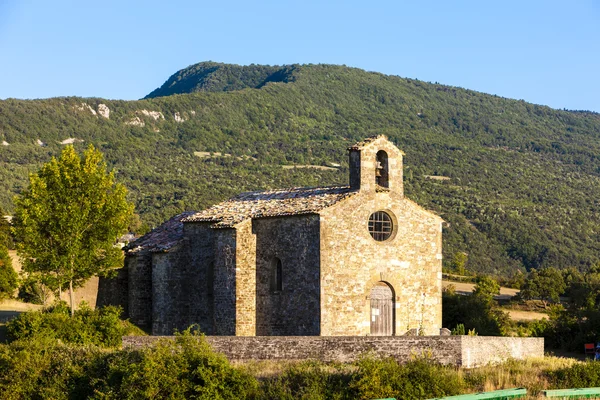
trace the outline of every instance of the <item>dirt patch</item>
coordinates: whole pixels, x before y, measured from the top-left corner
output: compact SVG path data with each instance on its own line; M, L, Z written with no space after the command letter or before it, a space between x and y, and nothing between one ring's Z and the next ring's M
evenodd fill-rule
M339 169L335 167L331 167L316 165L285 165L281 167L284 169L304 168L310 168L322 170L337 170Z
M512 310L508 310L502 309L509 314L511 319L517 321L528 321L545 319L549 319L549 316L547 314L536 312L530 311Z
M220 157L232 157L232 155L227 153L215 152L205 152L195 151L194 155L201 158ZM257 158L249 156L245 156L237 157L236 158L236 159L241 160L250 160L257 161Z
M476 284L471 283L459 282L447 281L443 281L443 287L445 288L451 285L455 287L457 293L464 294L469 294L473 292ZM500 294L493 297L497 300L508 300L516 295L520 291L512 288L500 287Z
M42 309L44 306L34 304L26 303L17 300L11 299L7 299L9 300L4 300L0 302L0 313L10 313L12 312L17 313L29 311Z
M9 257L12 259L12 263L13 267L18 274L22 269L22 266L20 258L17 255L16 250L9 250L8 253L9 253Z

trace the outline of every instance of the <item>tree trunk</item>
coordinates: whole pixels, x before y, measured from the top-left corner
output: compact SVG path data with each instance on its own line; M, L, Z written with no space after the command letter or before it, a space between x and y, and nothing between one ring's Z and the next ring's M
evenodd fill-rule
M73 286L73 282L74 281L70 280L69 285L69 293L70 301L71 317L75 316L74 315L74 305Z
M71 276L69 282L69 289L70 305L71 317L75 316L74 315L74 309L73 288L73 279L74 263L74 259L72 255L71 260Z

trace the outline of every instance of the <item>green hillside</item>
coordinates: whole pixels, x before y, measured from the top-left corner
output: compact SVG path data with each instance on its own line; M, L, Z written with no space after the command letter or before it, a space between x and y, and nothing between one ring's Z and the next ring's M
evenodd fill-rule
M65 146L59 143L69 138L80 139L79 149L92 142L102 150L120 180L130 189L130 195L143 219L153 226L183 209L200 209L244 190L347 183L346 147L367 136L384 133L405 152L405 179L407 196L441 215L448 222L444 239L445 262L449 264L456 252L468 252L468 269L506 275L518 269L548 266L584 268L600 260L600 115L595 113L563 111L457 88L337 66L315 65L272 67L201 63L178 72L144 101L117 101L94 98L58 98L31 101L13 100L0 101L0 141L9 145L0 145L0 206L12 211L12 196L27 185L27 174ZM324 170L308 168L284 169L282 165L312 165L329 166L338 164L342 167ZM102 103L110 110L109 119L97 114Z

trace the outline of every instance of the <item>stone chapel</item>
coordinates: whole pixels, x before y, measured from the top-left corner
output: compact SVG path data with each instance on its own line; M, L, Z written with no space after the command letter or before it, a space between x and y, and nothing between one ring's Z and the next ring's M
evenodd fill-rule
M411 330L420 330L427 335L438 335L442 321L442 218L406 198L403 191L403 153L383 135L364 140L349 148L349 186L287 189L247 192L202 211L181 213L127 246L125 265L114 279L100 279L98 305L120 304L132 322L147 328L155 335L168 335L194 324L207 335L268 336L320 336L403 335Z

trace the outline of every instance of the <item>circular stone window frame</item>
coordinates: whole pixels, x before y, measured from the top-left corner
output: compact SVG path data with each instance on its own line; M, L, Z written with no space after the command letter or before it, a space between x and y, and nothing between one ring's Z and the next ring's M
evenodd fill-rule
M367 231L371 239L375 242L379 244L386 244L394 240L397 234L398 228L397 230L398 224L397 219L395 215L391 210L387 209L377 209L379 210L372 211L369 215L367 219ZM389 237L383 240L376 240L369 228L369 224L371 217L378 212L383 212L389 216L392 223L392 230Z

